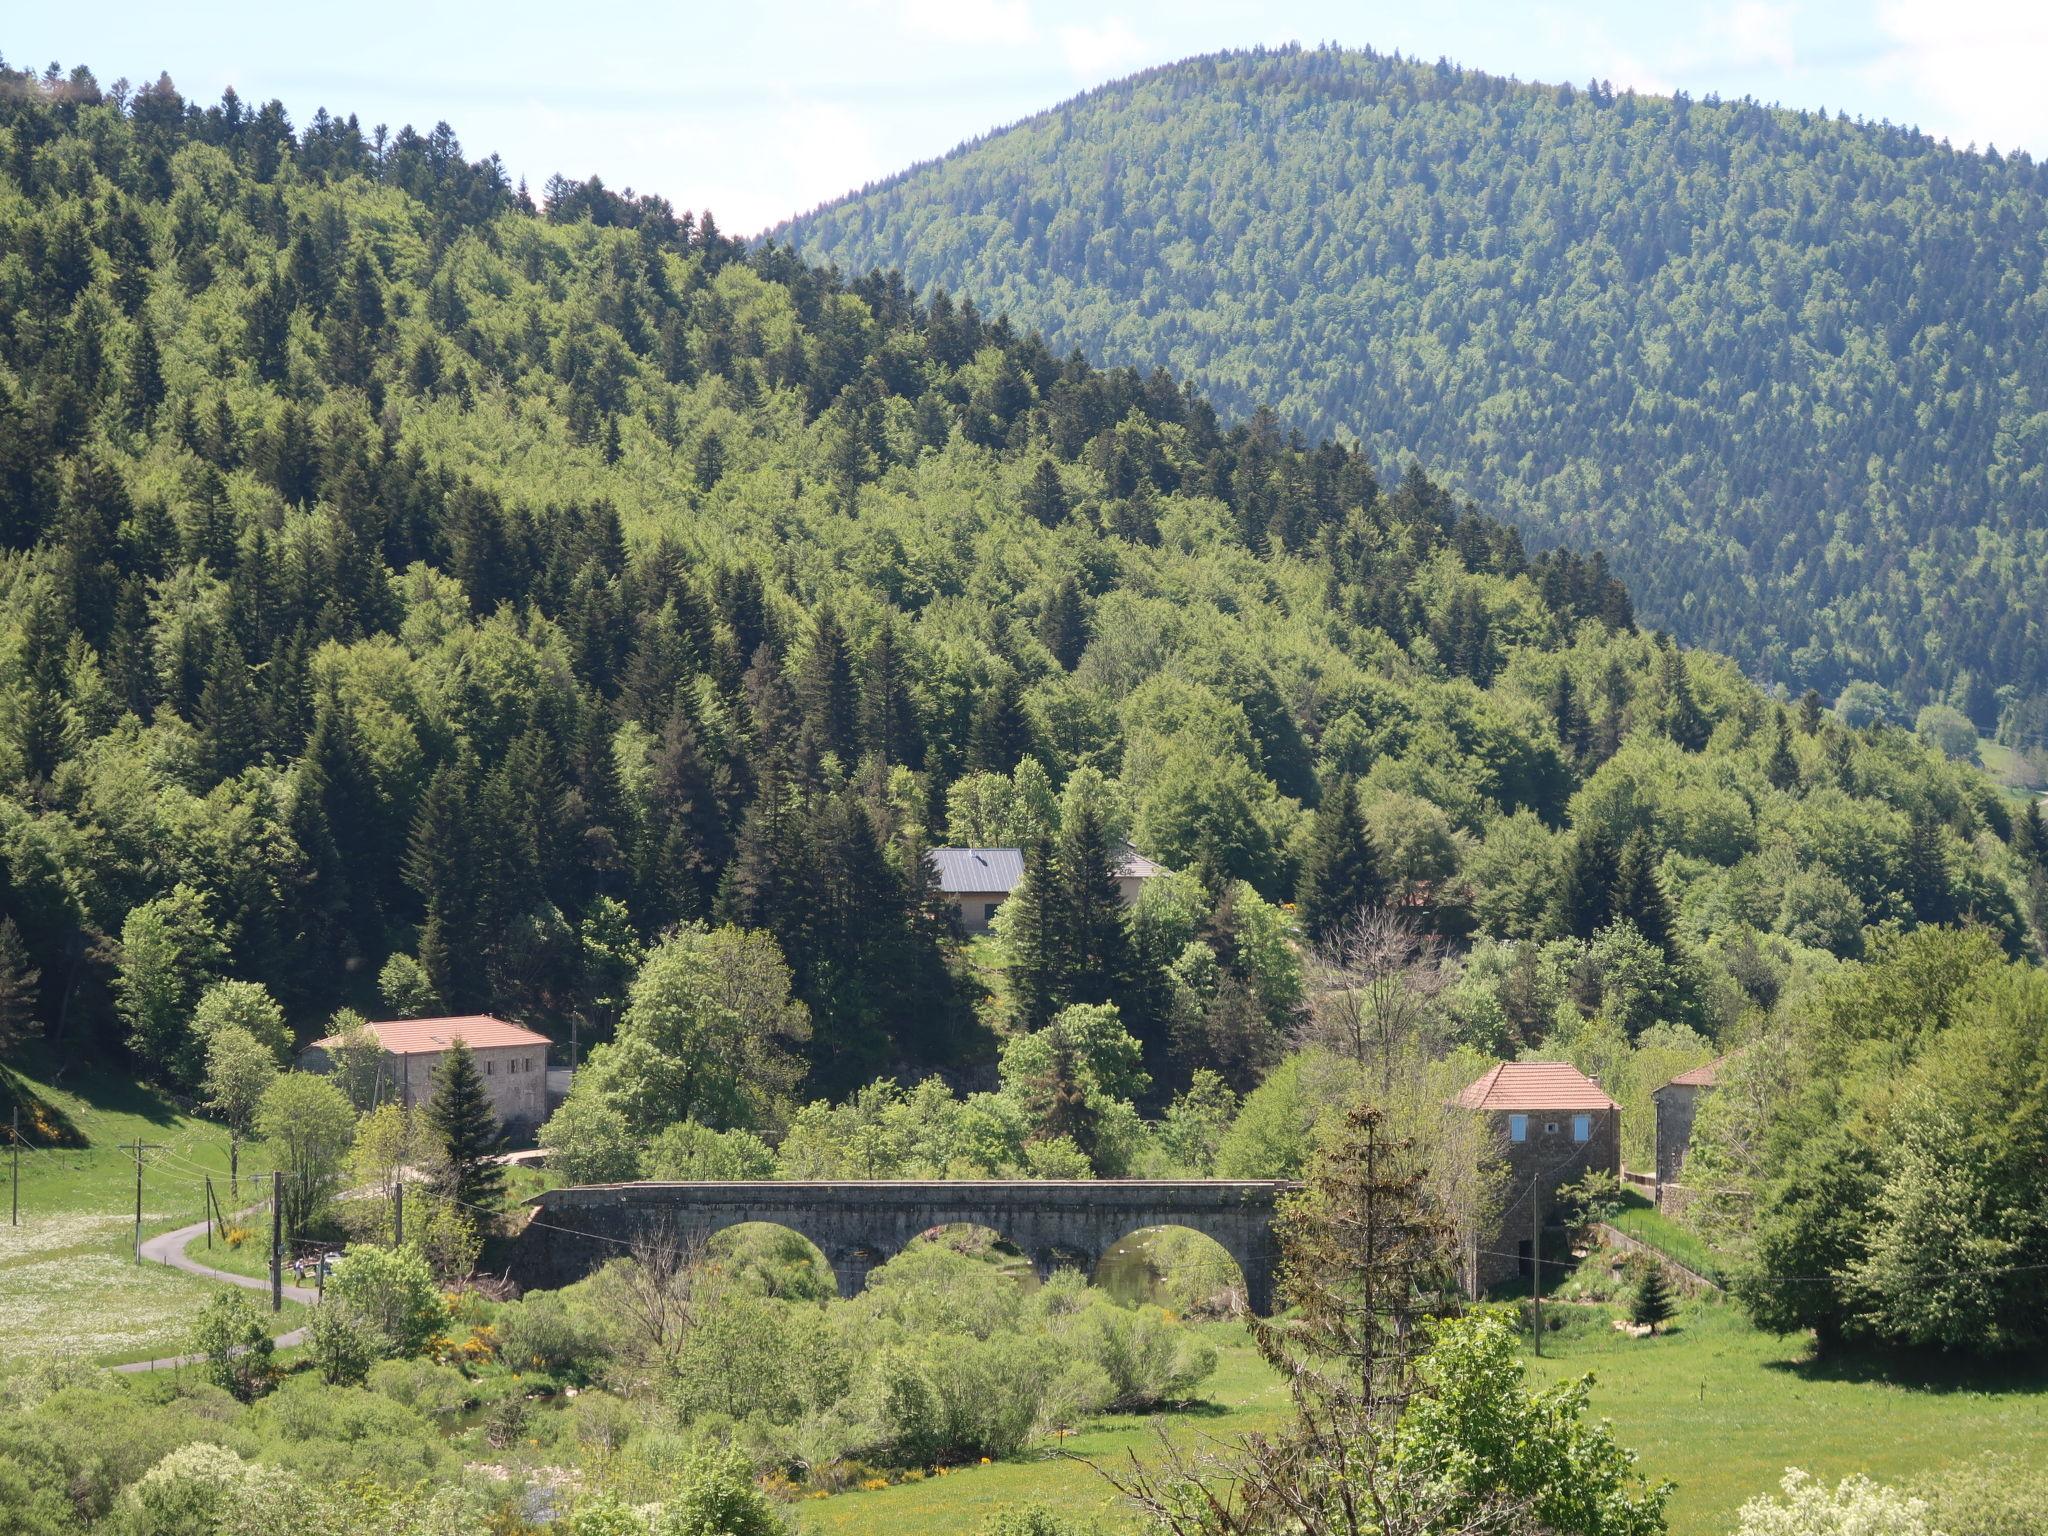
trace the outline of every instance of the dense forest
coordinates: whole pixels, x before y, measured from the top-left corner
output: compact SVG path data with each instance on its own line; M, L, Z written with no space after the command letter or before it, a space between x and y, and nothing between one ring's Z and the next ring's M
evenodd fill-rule
M1234 418L1270 405L1287 424L1422 457L1543 543L1604 549L1650 619L1795 691L1866 681L1890 691L1895 711L1946 702L2015 746L2048 742L2048 485L2043 482L2048 175L2025 155L1964 152L1897 125L1721 100L1536 85L1368 52L1285 49L1199 57L1104 87L795 221L777 234L847 270L902 269L915 290L938 283L1102 361L1173 368Z
M779 1093L842 1094L883 1074L994 1062L998 1034L1077 1005L1118 1005L1161 1095L1209 1070L1245 1089L1284 1045L1301 997L1279 904L1297 896L1312 939L1359 902L1396 904L1473 951L1466 1038L1505 1051L1543 1039L1556 1007L1718 1033L1807 957L1860 954L1866 927L1977 918L2014 954L2039 942L2040 835L1979 777L1880 722L1850 731L1809 699L1788 711L1720 662L1641 631L1599 556L1525 555L1517 535L1423 477L1256 420L1225 430L1202 398L1159 374L1098 370L941 294L921 303L886 276L843 283L774 246L749 253L667 203L556 181L540 208L442 129L373 136L323 113L294 133L280 106L187 105L169 83L104 92L85 74L7 77L0 155L0 388L6 552L0 559L0 879L10 1036L124 1043L148 1074L186 1084L201 1070L193 1004L223 978L266 987L302 1039L336 1008L490 1010L604 1040L649 943L678 922L765 936L800 1008ZM921 850L948 837L1042 848L995 983L949 932ZM1103 851L1124 836L1179 873L1127 920L1101 904Z
M298 1356L280 1371L264 1314L224 1287L195 1313L191 1370L118 1378L69 1364L0 1369L0 1507L24 1530L534 1531L775 1536L787 1502L991 1464L1104 1414L1150 1415L1200 1389L1243 1276L1186 1231L1152 1249L1171 1308L1122 1304L1068 1273L1026 1290L983 1232L920 1238L847 1299L796 1233L732 1228L700 1251L652 1233L575 1287L490 1300L476 1282L520 1192L475 1053L449 1048L423 1105L390 1102L362 1016L487 1010L576 1041L575 1084L539 1130L548 1178L1305 1177L1279 1225L1291 1322L1252 1335L1293 1401L1261 1498L1342 1500L1347 1477L1403 1476L1467 1527L1654 1534L1668 1490L1642 1480L1574 1383L1527 1387L1506 1313L1449 1320L1451 1258L1497 1203L1495 1144L1451 1096L1499 1058L1570 1059L1621 1102L1627 1164L1648 1166L1652 1089L1723 1055L1729 1089L1701 1112L1700 1218L1759 1322L1988 1353L2040 1344L2048 1243L2038 1178L2048 1106L2048 829L1977 770L1877 712L1759 688L1734 663L1645 628L1601 554L1526 550L1517 529L1394 454L1220 414L1167 372L1097 367L962 299L728 240L709 214L557 178L537 202L442 126L425 136L92 77L0 74L0 1088L24 1115L32 1233L74 1232L34 1198L98 1160L126 1244L129 1165L50 1105L87 1084L198 1106L245 1191L257 1147L279 1194L274 1241L345 1242ZM985 937L956 930L925 855L938 843L1018 844L1027 873ZM212 1170L137 1138L133 1177L192 1184ZM1127 842L1166 868L1126 907L1113 878ZM1066 1536L1064 1519L994 1513L982 1536ZM296 1044L331 1035L327 1073L291 1070ZM38 1274L130 1261L67 1246ZM224 1218L219 1263L259 1256Z

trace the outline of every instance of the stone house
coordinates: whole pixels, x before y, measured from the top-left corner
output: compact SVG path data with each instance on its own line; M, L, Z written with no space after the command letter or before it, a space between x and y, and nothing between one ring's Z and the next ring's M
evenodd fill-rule
M1720 1072L1729 1058L1725 1057L1678 1075L1654 1091L1652 1096L1655 1109L1655 1198L1660 1209L1667 1203L1667 1191L1676 1196L1687 1154L1700 1099L1718 1086Z
M1453 1102L1458 1108L1483 1114L1492 1129L1496 1156L1503 1175L1497 1212L1478 1227L1465 1256L1465 1285L1474 1296L1511 1279L1533 1274L1536 1223L1552 1229L1558 1190L1592 1171L1620 1174L1619 1106L1592 1080L1566 1062L1511 1062L1496 1066L1465 1088ZM1546 1230L1544 1252L1562 1254L1562 1234ZM1545 1261L1543 1278L1546 1288L1563 1276Z
M379 1102L395 1101L409 1105L424 1104L433 1094L433 1073L452 1043L459 1039L469 1045L498 1119L512 1135L530 1135L546 1117L549 1037L487 1014L455 1017L377 1021L366 1025L384 1051L376 1092ZM332 1068L329 1050L341 1042L340 1035L314 1041L301 1052L300 1065L306 1071L325 1072Z
M1023 850L1013 847L980 848L938 847L928 852L943 894L952 903L961 930L970 933L986 931L1003 903L1024 876ZM1125 843L1114 875L1121 900L1127 905L1134 904L1145 883L1167 871Z

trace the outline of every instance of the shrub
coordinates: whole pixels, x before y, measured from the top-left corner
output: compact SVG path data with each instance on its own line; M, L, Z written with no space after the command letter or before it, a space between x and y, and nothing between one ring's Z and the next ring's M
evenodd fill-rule
M494 1323L500 1357L514 1369L585 1378L607 1354L599 1330L558 1295L542 1292L499 1308Z
M391 1249L357 1245L350 1248L335 1265L327 1283L328 1305L340 1304L383 1338L383 1352L394 1357L420 1354L447 1325L447 1308L424 1256L411 1247Z
M785 1536L788 1528L776 1509L755 1483L749 1465L735 1450L727 1448L703 1451L689 1461L677 1492L668 1502L655 1528L658 1536Z
M1926 1502L1856 1475L1845 1478L1832 1490L1801 1469L1788 1469L1781 1483L1783 1501L1765 1495L1751 1499L1741 1507L1734 1536L1879 1536L1939 1536Z
M366 1482L389 1488L407 1488L447 1473L450 1454L431 1423L422 1416L384 1396L361 1388L327 1387L310 1376L298 1376L261 1401L237 1423L228 1438L235 1448L261 1461L289 1468L311 1486L330 1487Z
M424 1359L384 1360L372 1365L367 1380L370 1389L433 1420L452 1419L475 1405L476 1398L474 1386L459 1370Z
M548 1168L572 1184L611 1183L635 1178L640 1154L631 1127L622 1111L594 1092L573 1092L540 1129L537 1140L546 1153Z
M382 1334L345 1303L333 1302L317 1307L309 1329L309 1346L322 1380L331 1386L362 1386L386 1346Z
M1083 1359L1099 1368L1111 1384L1110 1407L1128 1410L1182 1398L1215 1370L1217 1351L1205 1340L1168 1322L1155 1308L1124 1309L1100 1296L1069 1325L1070 1337Z
M2037 1536L2048 1529L2048 1471L2025 1467L2002 1455L1987 1455L1953 1467L1922 1485L1920 1491L1929 1503L1931 1523L1946 1536Z
M239 1289L218 1291L204 1304L192 1329L192 1341L197 1352L207 1357L204 1369L208 1380L247 1403L269 1388L274 1378L274 1344L262 1315Z
M222 1446L201 1441L173 1450L141 1477L121 1499L120 1517L131 1536L212 1536L229 1527L248 1528L253 1505L281 1514L291 1494L304 1497L294 1478L280 1478Z
M729 1180L766 1179L774 1176L775 1155L761 1138L745 1130L716 1131L691 1120L668 1126L650 1143L642 1159L642 1177L660 1180Z

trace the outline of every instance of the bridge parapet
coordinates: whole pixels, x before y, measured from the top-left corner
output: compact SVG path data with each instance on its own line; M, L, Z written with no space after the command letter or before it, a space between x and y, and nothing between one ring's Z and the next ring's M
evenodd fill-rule
M685 1241L703 1240L725 1227L750 1222L773 1222L814 1242L832 1265L843 1296L857 1293L872 1268L892 1257L920 1233L944 1225L971 1224L990 1229L1028 1254L1042 1278L1064 1263L1087 1270L1118 1240L1148 1227L1183 1226L1210 1235L1239 1263L1250 1308L1263 1315L1271 1310L1276 1255L1272 1227L1279 1199L1297 1186L1285 1181L1203 1180L813 1181L646 1182L568 1187L544 1192L527 1201L534 1214L516 1244L512 1276L526 1286L560 1286L588 1274L646 1234L666 1231Z

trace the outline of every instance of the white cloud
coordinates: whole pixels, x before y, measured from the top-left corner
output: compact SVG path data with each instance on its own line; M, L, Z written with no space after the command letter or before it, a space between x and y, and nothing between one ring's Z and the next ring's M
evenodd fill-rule
M1030 42L1037 35L1028 0L902 0L897 9L898 24L903 31L914 36L954 44L1015 46Z
M1880 80L1903 81L1923 105L1919 126L1960 146L1973 142L1982 147L1994 143L2004 150L2023 148L2038 156L2048 152L2048 94L2041 86L2041 60L2048 55L2048 10L2036 0L1888 0L1878 8L1879 27L1892 46L1872 69Z
M1790 8L1762 0L1738 0L1727 18L1727 35L1741 61L1762 63L1784 72L1790 72L1796 67L1796 55L1792 40Z
M1099 80L1145 62L1148 56L1148 47L1125 19L1119 16L1109 16L1096 25L1075 25L1061 27L1058 32L1059 45L1069 68L1075 75L1090 80Z

